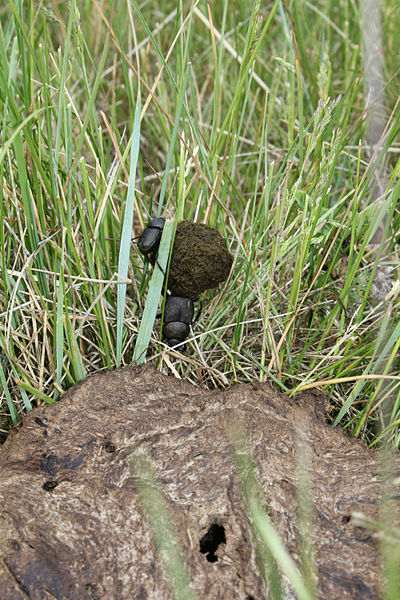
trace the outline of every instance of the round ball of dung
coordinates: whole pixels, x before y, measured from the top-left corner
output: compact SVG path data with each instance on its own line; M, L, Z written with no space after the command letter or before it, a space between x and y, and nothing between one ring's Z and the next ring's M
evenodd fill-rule
M233 259L227 248L226 242L219 232L209 226L188 221L178 223L175 237L168 279L168 288L173 294L194 299L207 289L216 287L228 278Z

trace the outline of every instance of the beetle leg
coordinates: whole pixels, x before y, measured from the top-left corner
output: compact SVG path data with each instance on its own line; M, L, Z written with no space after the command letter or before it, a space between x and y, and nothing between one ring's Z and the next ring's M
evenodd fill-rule
M203 305L202 301L200 299L200 307L194 319L193 319L191 323L192 325L196 323L200 317L202 311ZM193 302L195 302L199 300L199 297L193 299Z
M158 267L162 273L165 278L165 272L164 270L159 263L157 259L155 264L158 266Z

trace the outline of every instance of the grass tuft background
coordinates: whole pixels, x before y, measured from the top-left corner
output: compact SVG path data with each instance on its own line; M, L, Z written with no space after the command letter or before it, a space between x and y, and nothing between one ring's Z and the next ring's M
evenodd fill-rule
M0 10L0 335L1 429L38 403L55 401L60 393L91 372L131 363L146 302L159 302L148 287L150 270L128 238L138 236L150 216L163 215L176 221L190 219L219 228L235 258L231 277L220 289L203 295L203 312L183 355L160 344L159 319L147 344L147 358L165 372L216 388L254 379L273 381L278 389L295 394L308 387L323 389L329 396L332 420L374 445L386 434L397 447L400 441L399 314L399 84L400 54L398 28L400 9L397 0L382 2L382 57L378 92L371 89L366 16L354 0L263 2L125 2L77 1L37 3L8 0Z

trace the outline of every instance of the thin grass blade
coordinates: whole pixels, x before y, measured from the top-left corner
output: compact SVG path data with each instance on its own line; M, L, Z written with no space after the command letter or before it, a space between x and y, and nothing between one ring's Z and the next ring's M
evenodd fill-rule
M121 238L118 267L118 275L123 278L127 277L130 252L134 205L135 177L138 159L140 142L140 114L141 110L140 93L137 98L133 128L131 147L130 172L129 182ZM116 354L118 367L121 363L123 323L125 311L126 289L126 283L121 283L118 285L117 298L117 331Z
M134 454L131 460L131 468L134 473L141 503L145 510L155 543L162 561L164 569L168 577L173 595L176 600L196 600L196 595L191 587L186 565L167 510L164 499L156 484L156 477L153 466L146 454Z
M137 364L142 364L145 360L147 351L156 316L162 288L164 280L164 274L166 271L174 225L174 221L166 221L163 231L163 233L159 248L157 261L155 265L153 274L150 283L144 311L137 339L133 357L133 361Z

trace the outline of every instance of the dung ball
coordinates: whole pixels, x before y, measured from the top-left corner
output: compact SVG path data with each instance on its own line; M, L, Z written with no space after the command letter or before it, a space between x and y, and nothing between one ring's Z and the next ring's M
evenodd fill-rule
M189 221L182 221L177 226L168 279L168 288L173 294L189 298L195 298L208 289L214 288L227 279L232 265L233 259L227 248L226 242L218 231L204 224L200 224Z

